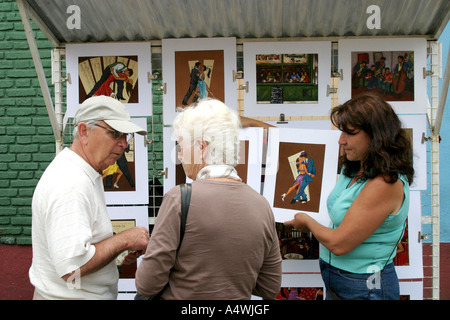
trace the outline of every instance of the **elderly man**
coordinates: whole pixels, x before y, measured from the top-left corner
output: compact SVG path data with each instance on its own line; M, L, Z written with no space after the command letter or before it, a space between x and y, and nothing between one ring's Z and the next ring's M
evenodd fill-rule
M102 96L97 96L86 100L80 107L74 118L75 128L73 133L74 139L73 144L59 153L45 171L34 192L32 203L32 229L33 259L29 274L31 282L35 287L35 299L116 299L118 291L118 272L115 262L117 255L126 250L134 251L132 258L136 258L145 251L149 238L148 229L138 227L113 235L112 225L107 213L102 180L101 172L120 157L127 146L127 134L134 133L145 135L146 131L130 121L130 116L123 104L113 98Z

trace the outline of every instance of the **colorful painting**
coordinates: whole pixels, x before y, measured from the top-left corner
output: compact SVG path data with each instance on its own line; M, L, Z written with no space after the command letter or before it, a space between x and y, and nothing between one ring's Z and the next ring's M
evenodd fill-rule
M176 88L176 107L183 107L195 103L204 98L213 98L224 101L224 54L223 50L212 50L210 51L183 51L175 52L175 60L176 78L175 82Z
M296 230L292 227L286 226L282 223L276 223L276 227L280 244L280 250L282 259L293 260L306 260L319 259L319 243L316 239L311 232L301 232Z
M104 186L106 203L110 205L121 204L148 204L149 198L148 192L149 188L148 183L148 148L143 136L138 134L129 135L128 146L122 156L112 165L102 172L102 177ZM147 118L132 118L133 122L143 128L147 128Z
M275 300L320 300L318 301L324 300L324 290L320 287L316 288L312 287L282 287Z
M274 103L278 104L291 103L309 103L318 101L318 54L310 54L305 53L301 54L256 54L256 73L257 103Z
M375 52L352 52L352 98L366 91L373 91L383 95L386 101L414 101L414 51L379 51Z
M366 91L374 91L384 96L385 100L389 102L397 114L425 114L427 110L427 78L423 71L427 69L427 42L425 38L407 38L379 39L342 39L338 41L338 69L339 73L338 96L338 103L342 104L359 94Z
M328 88L331 87L331 41L295 41L273 42L258 42L247 42L243 43L244 53L244 81L245 87L243 91L244 99L244 117L279 117L283 113L286 117L295 116L328 116L331 104L331 96L328 92Z
M97 43L67 44L66 48L67 96L67 104L66 117L74 117L81 103L89 97L103 95L113 97L125 105L131 116L152 116L151 44L149 41L148 42Z
M328 225L329 220L326 199L336 183L339 147L338 140L341 133L337 130L306 129L284 128L269 128L268 146L263 194L271 205L277 222L282 222L293 219L294 215L300 211L305 212L323 225Z
M177 109L196 103L200 99L206 97L214 98L223 102L232 109L237 110L237 99L236 80L233 76L233 72L236 72L236 38L228 38L175 39L162 39L162 56L163 100L163 123L170 126L177 113Z
M79 99L80 105L86 99L95 96L103 95L112 97L124 103L139 103L138 86L138 56L98 56L96 57L79 57Z
M315 144L289 143L281 142L279 148L279 169L277 173L274 202L274 207L298 210L304 210L318 213L321 194L321 184L323 171L325 148L325 144Z
M102 171L102 177L105 191L135 191L135 150L134 135L133 133L128 141L128 145L121 157L112 165Z

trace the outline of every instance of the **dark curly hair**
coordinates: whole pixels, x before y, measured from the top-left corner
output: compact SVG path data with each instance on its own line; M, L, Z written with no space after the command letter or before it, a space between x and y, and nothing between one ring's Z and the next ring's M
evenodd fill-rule
M370 145L368 153L363 161L351 161L347 159L345 154L340 157L339 167L344 169L343 174L349 177L354 177L362 168L362 174L357 177L364 180L382 176L387 183L393 183L397 181L400 175L405 175L411 185L413 180L414 172L412 162L412 152L411 141L405 130L402 129L401 122L392 107L381 97L373 93L364 93L336 107L331 110L331 121L338 129L349 134L356 134L359 130L363 130L370 138Z

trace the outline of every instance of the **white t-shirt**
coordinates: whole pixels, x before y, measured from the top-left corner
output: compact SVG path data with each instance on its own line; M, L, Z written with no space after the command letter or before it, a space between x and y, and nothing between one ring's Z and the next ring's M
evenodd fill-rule
M66 148L58 154L45 171L36 187L32 202L32 236L33 258L32 265L29 271L30 280L40 295L47 299L116 299L118 290L118 271L114 260L100 270L79 278L75 272L71 283L66 282L60 277L79 268L91 259L95 253L95 248L94 244L112 236L113 230L106 208L102 178L87 162L71 150Z

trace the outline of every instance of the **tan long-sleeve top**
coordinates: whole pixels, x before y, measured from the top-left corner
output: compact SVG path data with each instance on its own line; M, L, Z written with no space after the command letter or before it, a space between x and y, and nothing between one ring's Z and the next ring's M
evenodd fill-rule
M178 254L176 252L180 237L181 200L179 187L172 188L164 197L148 247L136 273L136 286L139 293L145 296L154 296L169 282L169 287L163 292L162 299L235 299L250 299L251 294L272 300L280 290L281 280L281 257L273 213L266 199L244 183L207 180L197 180L192 183L192 194L184 238Z

